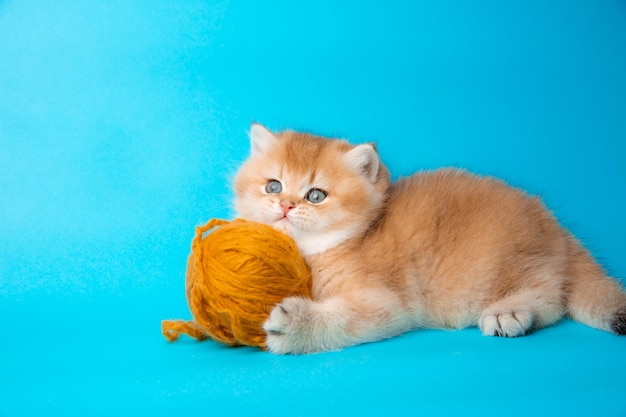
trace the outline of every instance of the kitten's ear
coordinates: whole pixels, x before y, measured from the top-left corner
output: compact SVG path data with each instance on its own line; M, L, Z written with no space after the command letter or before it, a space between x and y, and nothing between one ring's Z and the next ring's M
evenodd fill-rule
M251 142L251 151L252 155L262 154L268 149L274 145L278 143L278 138L269 130L260 124L254 123L251 126L249 135Z
M375 184L380 164L379 157L374 144L363 144L355 147L345 154L345 161L356 171L363 174L371 183Z

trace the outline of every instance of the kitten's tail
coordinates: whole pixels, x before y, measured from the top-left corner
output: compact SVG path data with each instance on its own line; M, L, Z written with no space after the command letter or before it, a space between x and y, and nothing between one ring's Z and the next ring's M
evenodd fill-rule
M575 320L592 327L622 335L626 335L626 294L618 281L608 276L585 249L572 237L569 244L570 254L570 275L571 279L568 294L567 307L569 316Z

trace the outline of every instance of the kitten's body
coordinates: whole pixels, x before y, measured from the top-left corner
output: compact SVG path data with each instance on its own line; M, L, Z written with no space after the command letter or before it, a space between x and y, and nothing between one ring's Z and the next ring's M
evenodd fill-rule
M255 124L251 132L253 152L238 174L235 183L238 216L272 225L292 235L313 271L313 300L290 297L274 308L265 326L269 350L279 353L298 353L337 349L354 344L382 339L419 327L461 328L477 324L486 335L519 336L557 321L565 314L593 327L622 334L626 333L626 296L616 281L609 278L569 232L561 228L540 201L491 178L482 178L457 170L443 170L417 174L390 184L389 174L371 145L352 146L344 142L289 131L276 135ZM326 198L315 204L306 199L309 190L322 190ZM269 181L279 181L280 193L266 190Z

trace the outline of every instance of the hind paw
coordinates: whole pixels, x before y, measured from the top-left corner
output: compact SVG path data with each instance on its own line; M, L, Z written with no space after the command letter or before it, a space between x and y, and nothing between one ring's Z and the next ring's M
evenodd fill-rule
M509 312L494 314L484 314L479 320L478 325L484 335L489 336L516 337L523 336L531 326L532 322L532 315L526 311L519 311L517 312Z

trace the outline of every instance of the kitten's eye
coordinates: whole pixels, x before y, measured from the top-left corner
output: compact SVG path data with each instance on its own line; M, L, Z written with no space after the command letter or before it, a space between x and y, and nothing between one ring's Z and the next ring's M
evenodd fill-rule
M314 188L309 191L306 197L308 201L314 204L318 204L325 200L327 196L326 192L322 190Z
M265 189L269 194L279 194L282 190L282 185L279 181L275 180L270 180L266 186Z

